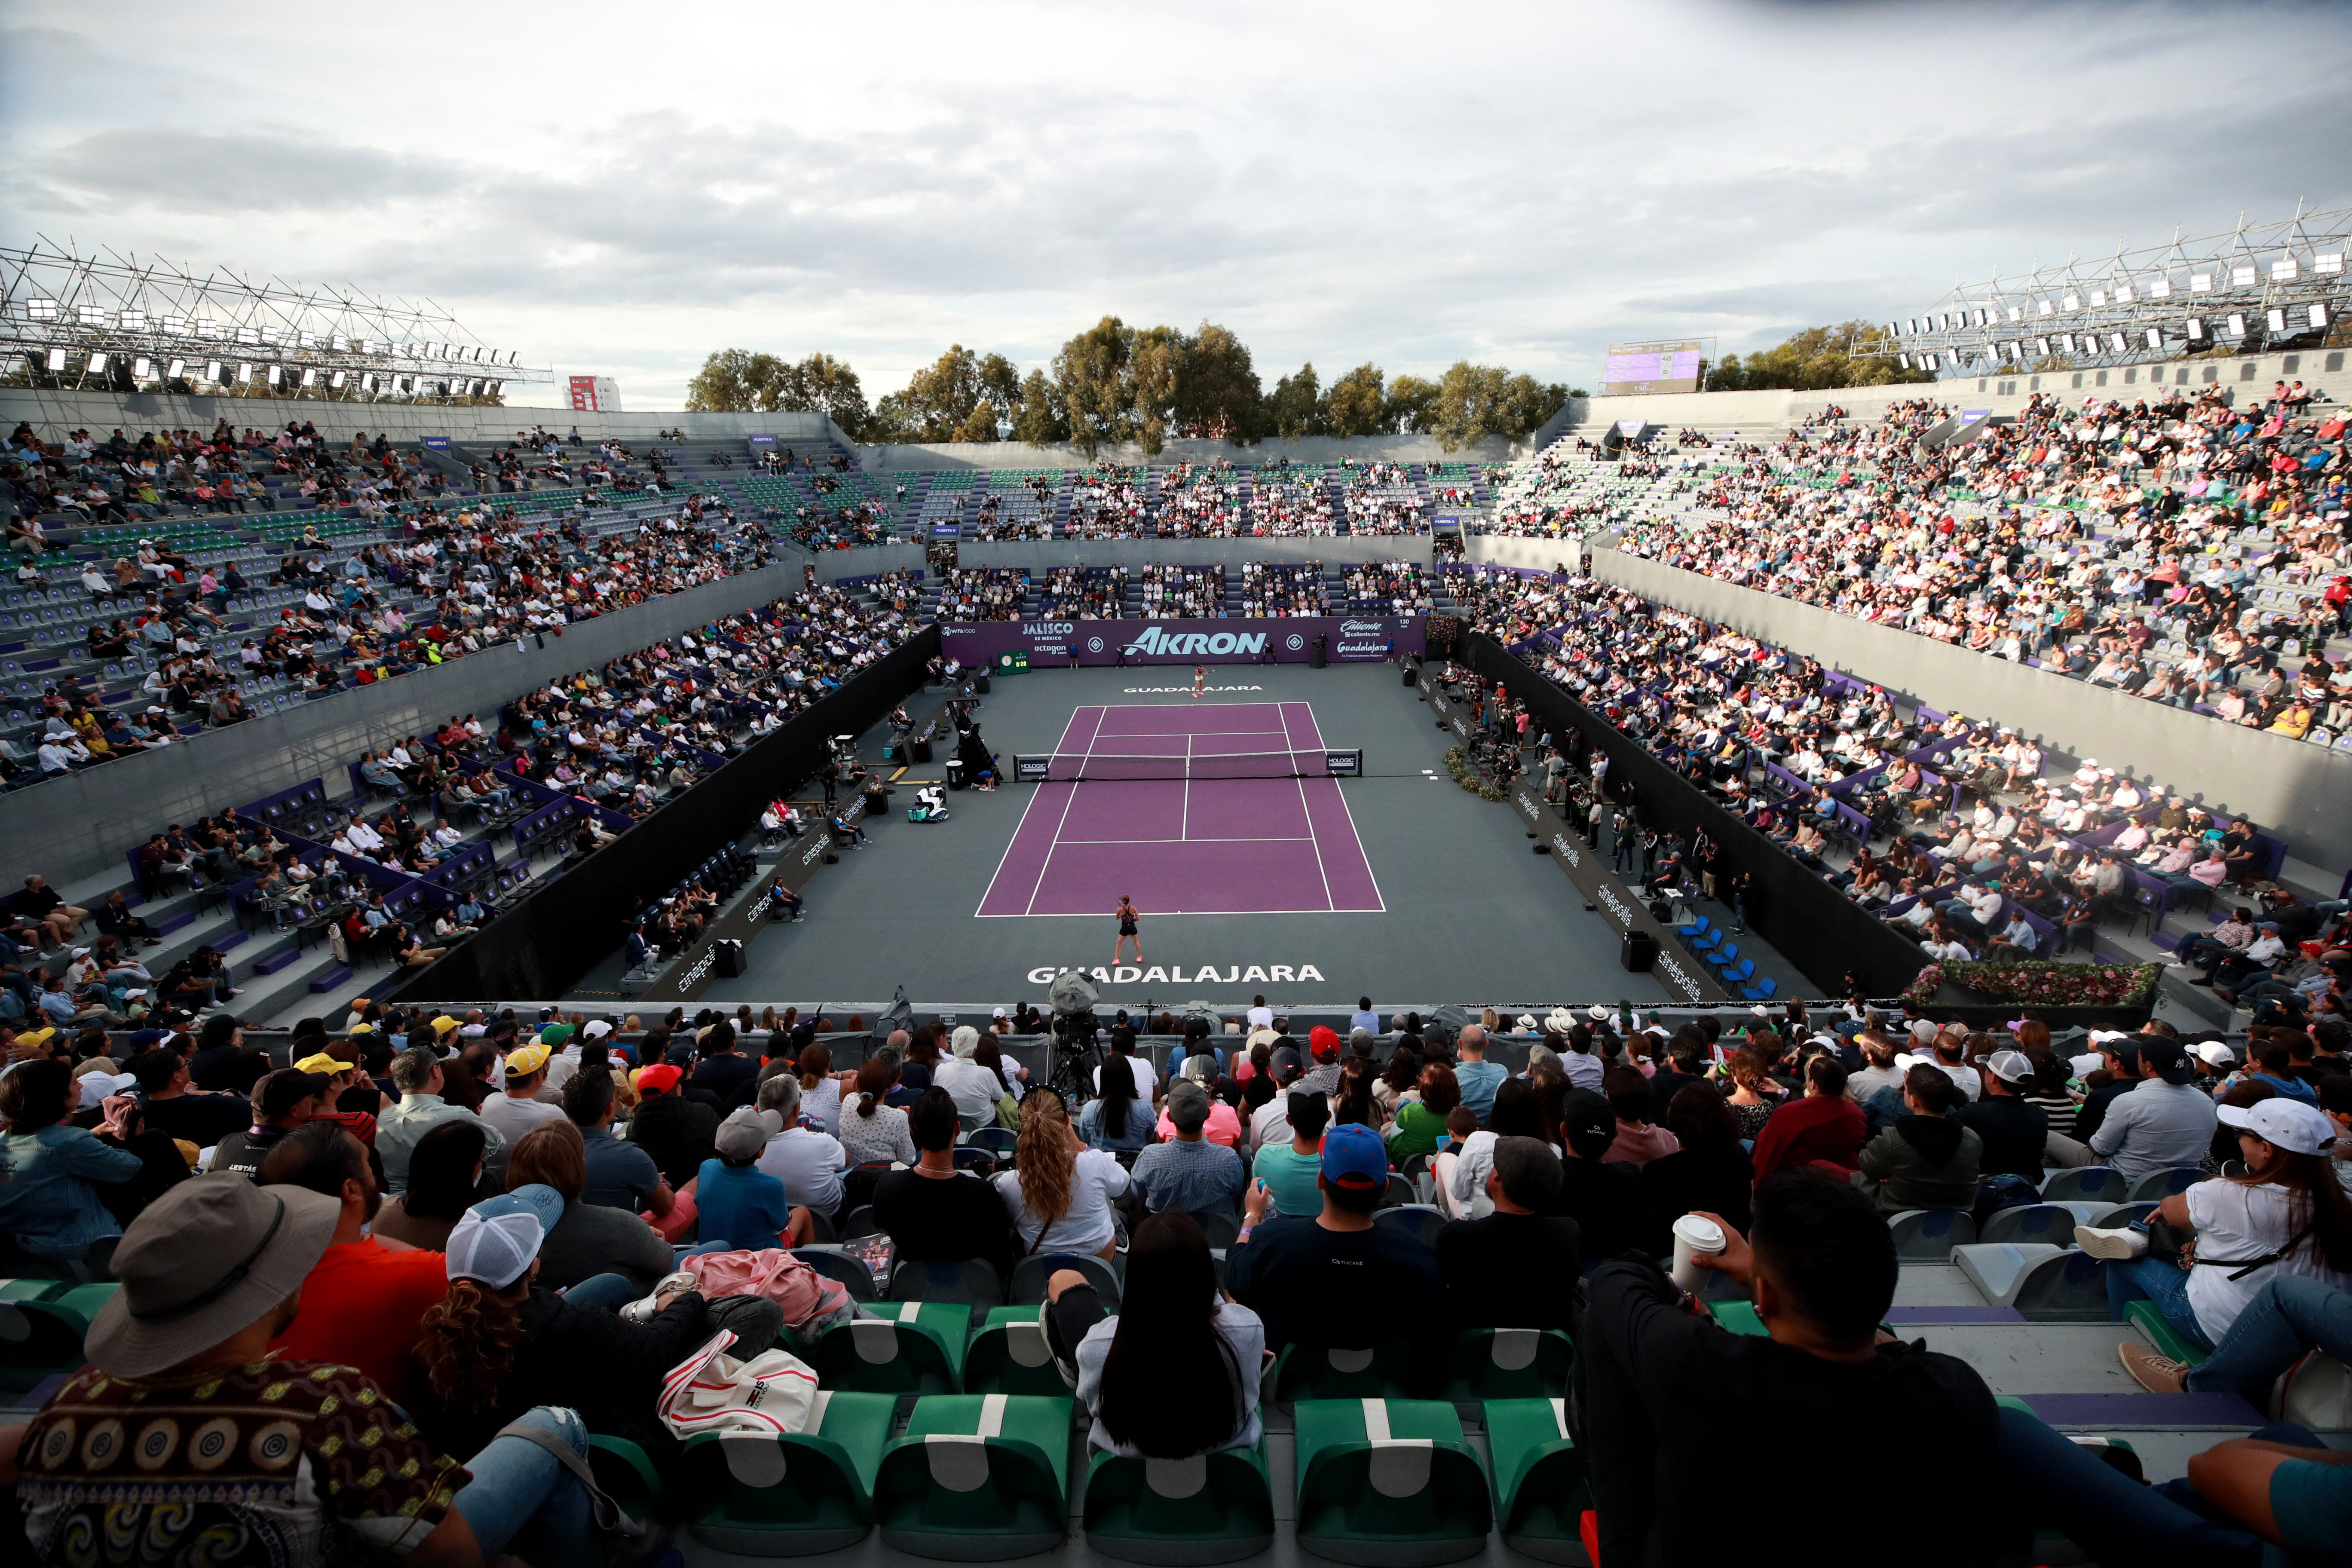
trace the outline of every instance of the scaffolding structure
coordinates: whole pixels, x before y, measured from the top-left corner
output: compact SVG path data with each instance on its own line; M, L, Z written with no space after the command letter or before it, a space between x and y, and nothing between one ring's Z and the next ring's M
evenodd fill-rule
M1923 368L1943 378L2029 368L2091 368L2167 362L2201 355L2319 346L2338 325L2352 288L2345 274L2345 255L2352 237L2352 207L2309 213L2300 205L2291 219L2259 225L2244 221L2224 233L2192 238L2177 230L2168 243L2132 249L2121 246L2106 259L2036 267L2021 277L1958 284L1924 315L1885 323L1853 353L1898 359L1906 368Z
M272 277L260 282L223 267L200 275L185 264L106 250L88 258L43 236L29 247L0 247L0 376L61 389L253 395L374 402L474 402L501 397L509 384L553 382L552 370L521 364L520 352L486 345L435 303L372 296L354 289L311 289Z

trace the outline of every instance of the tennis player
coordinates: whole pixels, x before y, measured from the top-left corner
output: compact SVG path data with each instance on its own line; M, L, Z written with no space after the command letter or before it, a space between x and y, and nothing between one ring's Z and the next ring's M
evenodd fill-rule
M1123 894L1115 915L1118 922L1118 934L1115 945L1113 965L1118 964L1128 942L1131 941L1135 943L1136 957L1139 963L1143 962L1138 928L1139 914L1129 897Z
M1196 665L1193 675L1192 697L1197 700L1203 694L1205 677L1205 667Z

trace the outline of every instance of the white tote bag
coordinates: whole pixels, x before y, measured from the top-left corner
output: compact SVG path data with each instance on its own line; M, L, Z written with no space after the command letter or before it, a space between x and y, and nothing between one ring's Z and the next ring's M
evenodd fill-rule
M807 1429L819 1397L818 1378L810 1366L782 1350L771 1349L747 1361L725 1353L738 1336L723 1330L665 1376L657 1409L667 1426L682 1440L705 1432L746 1432L770 1435L797 1433Z

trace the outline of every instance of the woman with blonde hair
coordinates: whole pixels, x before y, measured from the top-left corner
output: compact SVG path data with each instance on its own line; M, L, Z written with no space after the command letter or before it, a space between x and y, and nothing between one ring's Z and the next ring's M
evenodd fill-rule
M1088 1149L1073 1126L1061 1096L1048 1088L1033 1089L1021 1103L1013 1170L995 1176L995 1183L1029 1256L1049 1253L1094 1254L1108 1259L1116 1249L1117 1229L1110 1201L1126 1193L1131 1177L1112 1153Z

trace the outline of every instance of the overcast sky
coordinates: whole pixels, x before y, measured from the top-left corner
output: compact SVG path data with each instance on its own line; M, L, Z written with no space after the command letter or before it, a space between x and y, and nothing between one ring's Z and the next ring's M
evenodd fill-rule
M1591 386L1610 341L1713 334L1725 353L1766 346L1802 325L1919 311L1968 279L2292 213L2352 204L2352 5L1703 1L1476 5L761 5L114 4L0 0L0 195L7 243L51 238L435 300L484 341L558 373L614 375L630 409L676 408L704 354L727 345L847 358L875 399L953 341L1035 365L1106 312L1138 324L1223 322L1251 345L1266 384L1310 357L1326 377L1362 362L1427 374L1463 356Z

